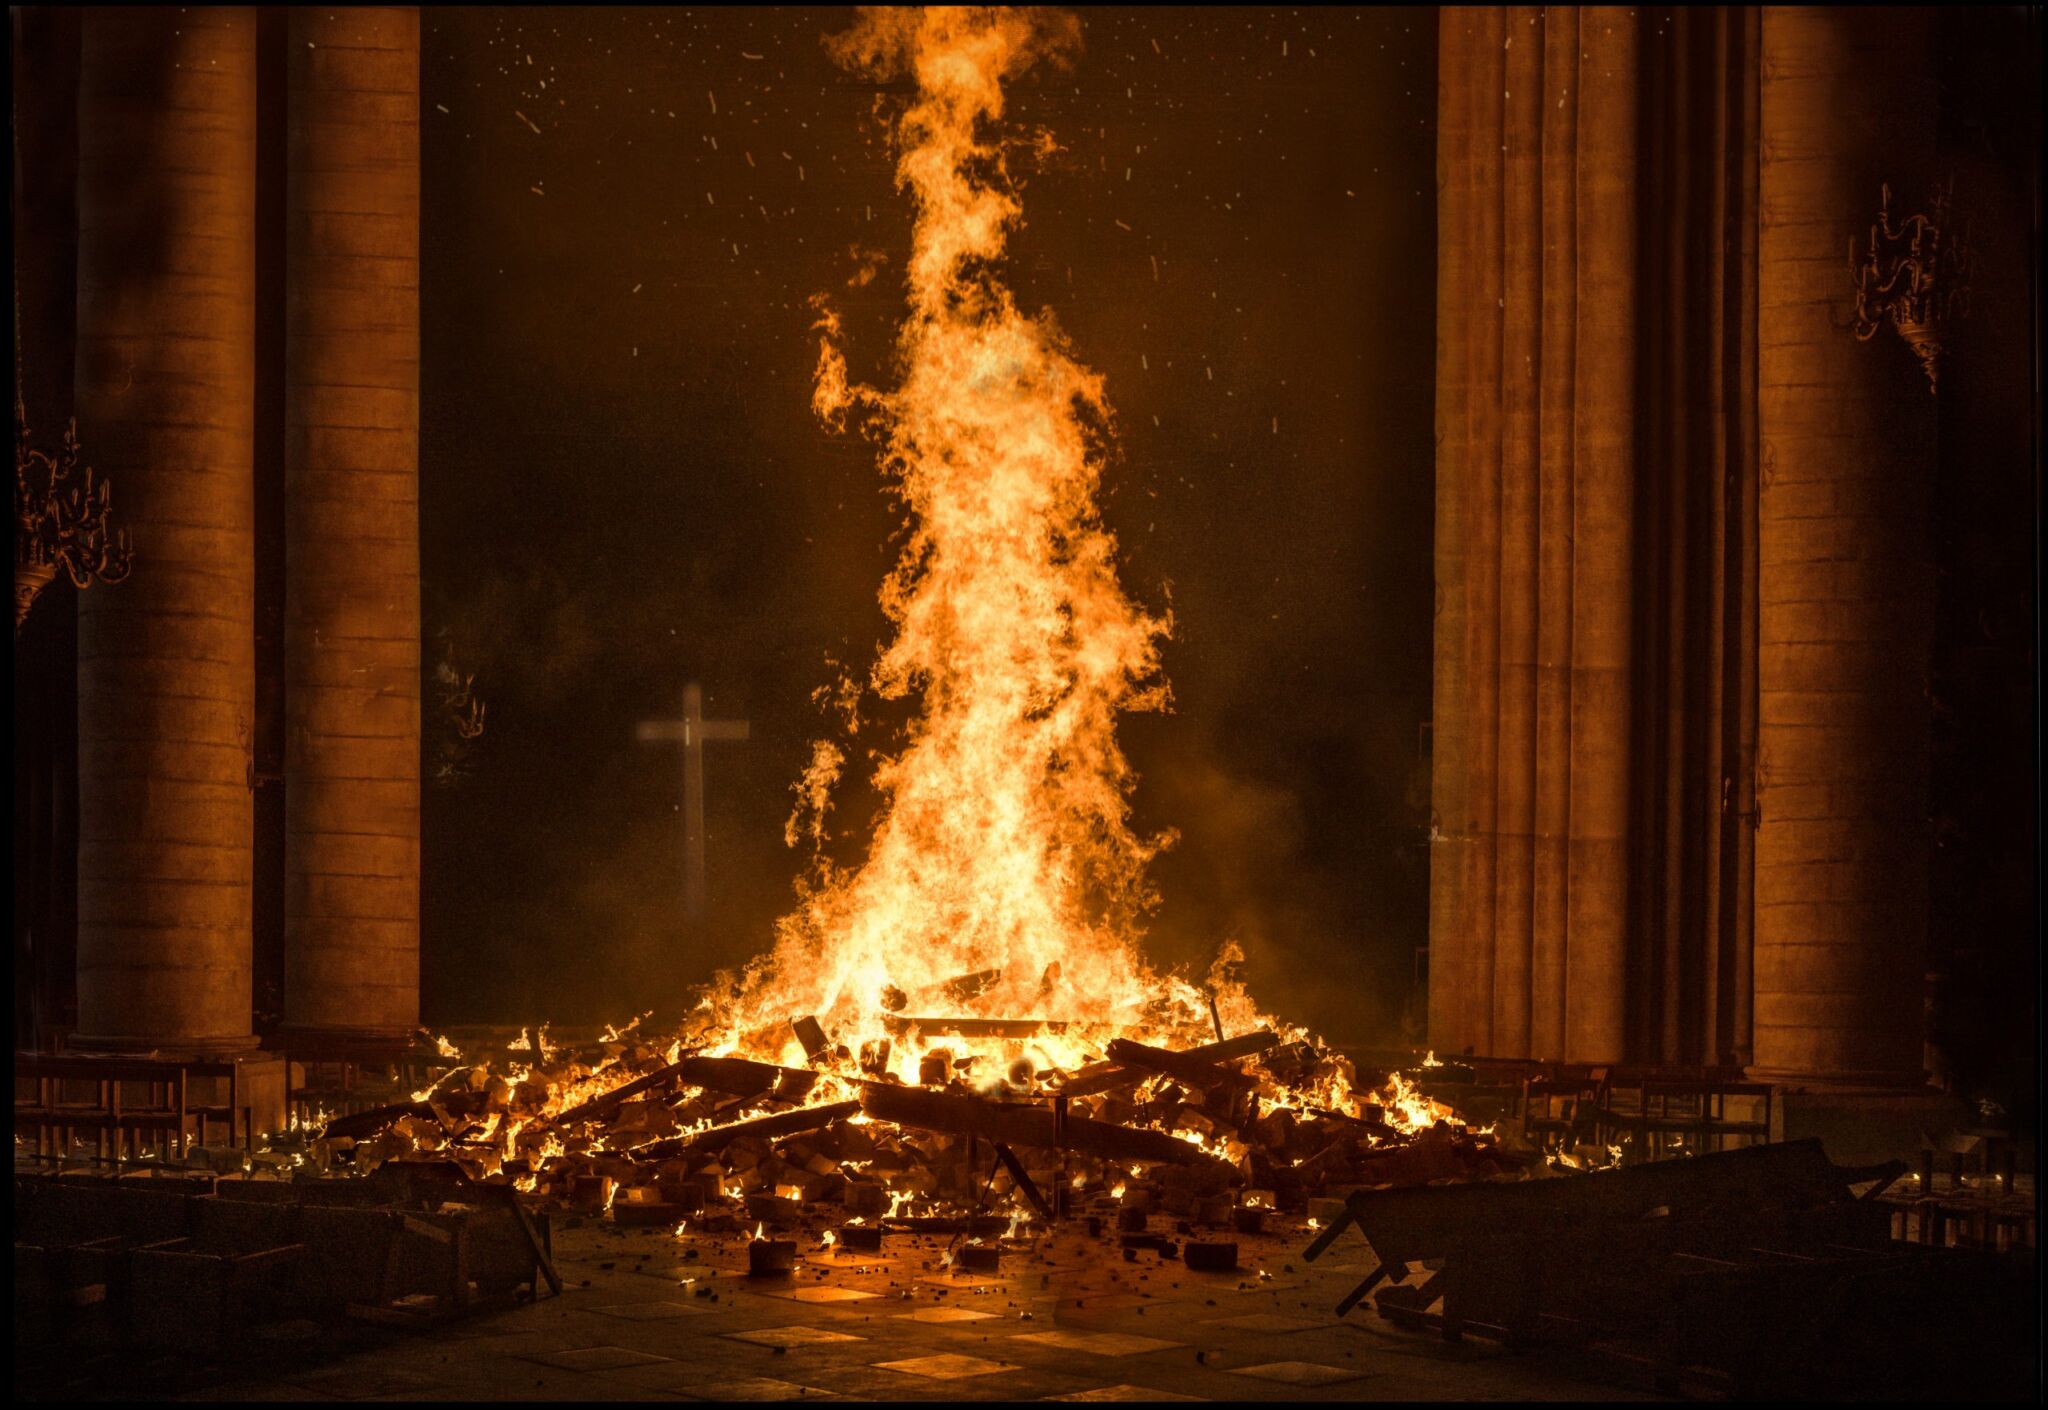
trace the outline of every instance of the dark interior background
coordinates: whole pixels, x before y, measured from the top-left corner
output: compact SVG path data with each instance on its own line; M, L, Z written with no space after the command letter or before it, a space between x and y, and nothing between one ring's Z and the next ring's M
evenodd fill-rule
M829 291L846 316L857 373L884 379L911 213L893 187L884 123L901 95L840 74L818 44L850 10L428 9L425 13L422 478L426 648L425 1016L432 1022L610 1019L679 1000L690 985L761 950L800 864L780 834L819 716L810 692L872 659L896 522L868 446L824 434L809 411L811 294ZM1155 956L1200 962L1226 936L1245 942L1254 987L1269 1006L1351 1041L1399 1038L1426 936L1431 591L1435 18L1428 10L1088 10L1078 67L1015 85L1010 130L1050 129L1063 148L1050 162L1020 159L1027 225L1013 240L1012 278L1026 307L1051 305L1084 361L1106 373L1122 436L1102 497L1131 594L1179 621L1164 655L1176 712L1128 722L1141 824L1183 834L1156 869ZM1935 664L1938 852L1930 956L1932 1023L1962 1090L2030 1103L2037 1051L2038 91L2038 18L2019 8L1944 11L1944 152L1976 217L1980 293L1943 378L1937 533L1944 576ZM16 1032L64 1023L71 1007L75 754L72 589L49 588L15 647ZM30 424L53 434L70 413L76 17L58 6L15 9L15 230ZM274 380L259 388L258 1010L274 1014L281 972L281 442ZM672 714L693 678L716 715L749 719L752 740L713 748L708 766L711 914L694 927L681 919L680 759L633 739L636 721ZM264 339L278 340L282 19L265 12ZM436 705L434 670L445 661L489 703L485 734L464 746ZM857 841L861 799L837 813Z

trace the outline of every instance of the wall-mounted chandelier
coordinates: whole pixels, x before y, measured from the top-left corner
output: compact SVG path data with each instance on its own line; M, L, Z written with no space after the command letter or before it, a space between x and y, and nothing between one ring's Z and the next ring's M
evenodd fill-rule
M17 636L37 596L61 570L82 590L95 580L114 584L128 575L133 559L125 533L110 532L110 492L106 481L95 482L93 469L83 464L73 422L54 455L36 448L18 395L15 417L17 430L15 505L15 599Z
M1850 256L1856 295L1854 331L1859 340L1869 341L1887 321L1920 359L1932 394L1936 393L1945 327L1969 312L1969 280L1973 259L1966 232L1957 232L1952 224L1952 182L1936 188L1928 212L1892 222L1890 185L1882 185L1880 210L1860 257L1852 238Z

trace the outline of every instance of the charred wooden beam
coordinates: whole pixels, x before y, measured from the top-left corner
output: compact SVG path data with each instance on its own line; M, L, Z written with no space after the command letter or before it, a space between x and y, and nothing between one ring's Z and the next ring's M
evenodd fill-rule
M998 968L990 968L955 977L945 982L941 987L941 991L950 1001L963 1003L978 996L1000 981L1003 972Z
M807 1061L814 1063L830 1051L830 1041L822 1026L814 1016L805 1016L795 1020L792 1025L794 1033L804 1048Z
M664 1066L561 1113L555 1118L558 1124L595 1119L608 1115L625 1102L647 1092L673 1085L680 1080L684 1064L691 1060L687 1058Z
M1063 1148L1116 1160L1229 1167L1194 1144L1157 1131L1134 1129L1071 1115L1064 1120L1064 1148L1059 1142L1053 1110L1038 1105L1002 1104L966 1095L875 1084L864 1089L860 1107L872 1118L904 1126L954 1133L1011 1145L1048 1149Z
M741 1137L775 1138L816 1130L861 1110L861 1101L850 1099L740 1121L710 1128L692 1135L667 1138L634 1148L629 1154L637 1161L665 1159L684 1152L717 1149Z
M322 1132L323 1138L344 1137L358 1139L374 1135L402 1117L413 1116L431 1120L436 1118L429 1103L412 1101L387 1105L337 1117L330 1121Z
M1145 1070L1134 1070L1123 1062L1111 1061L1085 1067L1076 1071L1062 1087L1062 1092L1070 1097L1098 1094L1142 1079L1150 1073ZM1214 1064L1254 1055L1276 1046L1279 1041L1277 1035L1268 1030L1259 1031L1181 1051L1174 1055L1178 1058L1205 1064ZM1147 1049L1156 1052L1166 1050Z
M1190 1055L1119 1038L1111 1040L1106 1049L1109 1059L1127 1066L1168 1075L1187 1086L1205 1091L1221 1086L1245 1085L1251 1080L1245 1074Z
M1011 1176L1017 1188L1040 1217L1050 1222L1054 1219L1054 1212L1022 1164L1006 1144L995 1142L995 1149L998 1159Z
M818 1074L804 1069L791 1068L742 1058L693 1056L684 1058L672 1065L680 1082L733 1096L752 1097L773 1091L778 1097L799 1101L815 1084Z
M1181 1056L1212 1062L1222 1062L1255 1055L1266 1051L1279 1043L1278 1035L1269 1030L1260 1030L1185 1050Z

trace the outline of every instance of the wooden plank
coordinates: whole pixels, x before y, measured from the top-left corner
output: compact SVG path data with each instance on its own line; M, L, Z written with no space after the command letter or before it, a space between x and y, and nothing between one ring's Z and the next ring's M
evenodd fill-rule
M1055 1131L1055 1113L1036 1104L1003 1104L959 1094L871 1083L861 1097L862 1110L874 1119L922 1129L944 1131L1021 1147L1062 1149ZM1222 1167L1234 1174L1234 1169L1193 1144L1162 1132L1129 1128L1068 1114L1064 1124L1065 1148L1116 1160Z
M1120 1038L1111 1040L1106 1049L1110 1061L1170 1076L1185 1086L1205 1091L1220 1087L1249 1085L1251 1080L1246 1074L1188 1054L1159 1048Z
M523 1233L530 1245L538 1267L553 1294L560 1295L563 1289L563 1281L531 1216L515 1193L508 1202Z
M1061 1087L1061 1092L1070 1098L1100 1093L1141 1080L1149 1074L1144 1071L1135 1071L1121 1063L1111 1061L1082 1068L1073 1073ZM1179 1057L1209 1063L1218 1063L1255 1055L1277 1045L1280 1039L1268 1029L1180 1051Z
M997 1158L1009 1172L1017 1187L1039 1216L1050 1222L1054 1219L1054 1212L1034 1183L1022 1164L1006 1144L994 1142Z
M861 1103L857 1098L748 1119L715 1127L692 1135L667 1138L633 1149L627 1153L632 1159L642 1162L669 1158L686 1151L715 1149L743 1136L770 1138L797 1134L818 1129L861 1110Z

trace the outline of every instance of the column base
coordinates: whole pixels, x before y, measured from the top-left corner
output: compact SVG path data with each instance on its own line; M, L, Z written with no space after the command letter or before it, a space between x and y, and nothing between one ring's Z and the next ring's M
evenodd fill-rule
M183 1036L173 1037L100 1036L73 1033L63 1037L61 1050L68 1055L156 1056L168 1059L230 1057L258 1052L261 1045L256 1034L196 1038Z
M286 1053L296 1062L366 1062L393 1063L438 1055L417 1026L371 1027L348 1027L284 1023L265 1039L265 1048Z

